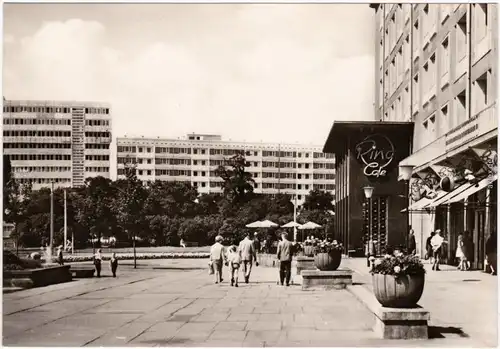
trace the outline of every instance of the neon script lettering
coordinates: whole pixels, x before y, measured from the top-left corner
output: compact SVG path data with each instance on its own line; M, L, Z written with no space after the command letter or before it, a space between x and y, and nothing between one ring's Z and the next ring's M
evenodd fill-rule
M364 166L363 173L369 177L382 177L387 175L386 167L393 161L395 151L394 146L390 140L385 135L375 134L377 135L368 136L356 146L356 154L357 159L363 162Z

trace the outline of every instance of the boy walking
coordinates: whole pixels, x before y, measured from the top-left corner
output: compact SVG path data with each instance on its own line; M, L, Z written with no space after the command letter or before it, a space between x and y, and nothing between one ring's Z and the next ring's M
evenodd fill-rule
M228 255L228 260L231 276L231 286L239 287L238 286L238 277L239 269L241 262L241 258L240 253L235 245L234 245L230 247Z

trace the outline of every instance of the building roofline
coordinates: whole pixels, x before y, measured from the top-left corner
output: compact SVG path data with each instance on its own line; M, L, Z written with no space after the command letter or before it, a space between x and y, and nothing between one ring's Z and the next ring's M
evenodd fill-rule
M317 149L321 152L322 146L321 145L297 143L296 144L290 143L264 142L249 141L217 140L191 140L183 138L181 139L164 138L140 137L127 137L116 137L116 143L127 141L140 141L163 142L176 142L193 143L208 144L239 145L251 145L274 146L302 148L313 148Z
M92 101L67 101L45 100L4 100L3 105L6 106L24 106L22 105L31 106L58 106L79 107L100 107L111 108L111 104L106 102Z
M325 152L335 153L340 143L344 142L346 134L352 131L357 131L364 128L377 129L386 129L390 128L403 129L412 134L413 133L414 123L412 122L374 121L335 121L332 126L330 132L324 145L322 151Z

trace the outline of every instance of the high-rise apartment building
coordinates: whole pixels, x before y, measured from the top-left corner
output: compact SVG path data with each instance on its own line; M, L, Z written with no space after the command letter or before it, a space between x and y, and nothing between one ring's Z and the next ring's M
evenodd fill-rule
M31 182L34 189L50 186L53 181L55 187L74 187L83 185L85 178L90 177L101 176L109 178L110 172L111 114L110 106L106 104L81 102L32 101L22 101L4 100L3 115L3 142L4 154L9 156L15 178L22 182Z
M124 163L133 160L137 165L137 176L144 181L150 181L159 180L188 182L197 187L200 193L220 193L222 181L215 173L218 166L224 164L224 160L229 158L238 153L243 153L250 165L247 170L251 173L255 182L255 192L269 194L285 193L297 195L297 203L300 205L310 190L316 189L328 191L334 195L335 178L334 169L334 158L332 154L324 154L319 146L258 143L223 141L219 135L190 134L184 139L117 138L117 172L118 178L122 178L124 173Z
M446 254L453 260L458 234L466 231L471 234L474 246L474 265L480 269L483 265L485 244L492 230L497 224L497 157L498 117L497 113L498 53L498 13L496 4L465 3L459 4L406 4L372 4L376 17L376 33L375 37L376 53L376 98L375 113L380 121L408 121L414 123L413 145L412 154L399 164L412 170L411 189L409 212L412 227L417 235L417 245L422 255L425 251L425 241L431 232L441 228L449 242Z

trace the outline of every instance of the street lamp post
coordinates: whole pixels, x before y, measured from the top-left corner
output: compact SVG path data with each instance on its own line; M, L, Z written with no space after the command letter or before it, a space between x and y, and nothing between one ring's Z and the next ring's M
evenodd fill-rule
M294 198L294 223L296 223L297 213L297 195L295 195ZM293 229L294 233L294 242L297 242L297 227L294 225Z
M411 178L414 167L415 166L409 165L400 165L399 168L399 175L398 179L402 180L405 182L405 186L406 218L406 234L405 241L409 238L410 222L409 197L410 199L409 190L409 182ZM408 243L407 246L408 248Z
M368 243L369 245L373 238L372 235L372 197L374 189L374 187L370 186L366 186L363 188L365 197L369 200L369 204L368 208L369 212L369 239Z
M54 228L54 180L51 180L51 184L50 203L50 231L49 252L49 260L52 261L53 244Z

